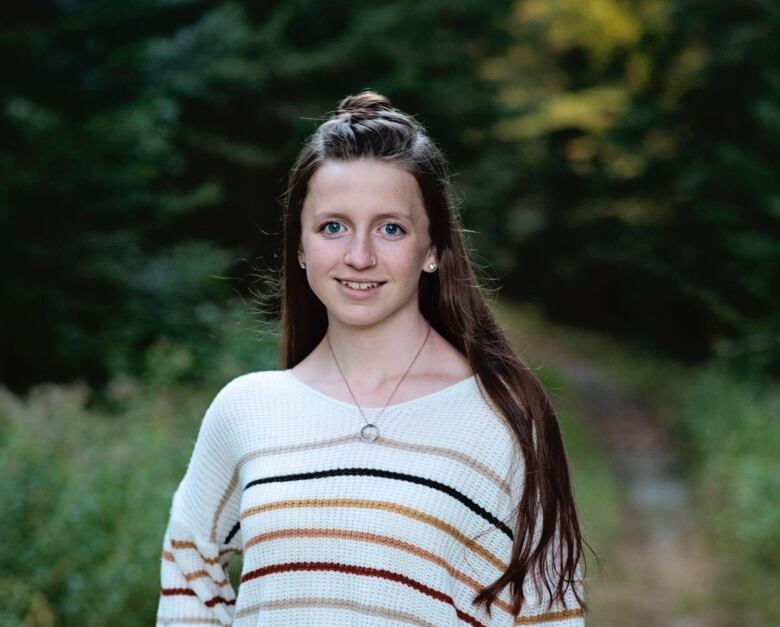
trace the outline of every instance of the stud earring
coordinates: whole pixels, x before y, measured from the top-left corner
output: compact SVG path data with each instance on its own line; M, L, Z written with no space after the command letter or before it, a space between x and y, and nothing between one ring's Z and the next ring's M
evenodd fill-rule
M437 266L436 263L432 262L428 264L428 268L432 271L434 271L435 270Z
M305 262L300 262L300 266L303 270L304 268L305 270L306 266Z

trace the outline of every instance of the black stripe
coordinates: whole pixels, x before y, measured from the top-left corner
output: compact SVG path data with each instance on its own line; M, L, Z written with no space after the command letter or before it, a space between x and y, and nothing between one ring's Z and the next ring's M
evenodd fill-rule
M240 528L240 521L237 521L235 525L233 527L224 541L224 544L227 544L239 530Z
M414 484L424 485L442 492L454 498L499 529L511 540L515 539L513 533L508 526L495 516L467 497L453 488L441 482L409 474L385 470L368 468L341 468L335 469L283 475L268 477L254 480L246 484L244 491L254 486L269 483L304 480L338 476L370 476L407 481Z

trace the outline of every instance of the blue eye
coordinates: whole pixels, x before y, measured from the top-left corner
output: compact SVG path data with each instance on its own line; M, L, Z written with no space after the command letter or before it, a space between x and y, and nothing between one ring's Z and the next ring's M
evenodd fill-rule
M401 234L407 232L398 224L394 223L390 223L383 226L387 226L400 230ZM388 234L393 235L399 235L398 231L396 231L392 233L388 233Z
M382 226L389 227L393 230L385 233L396 237L407 232L403 227L396 223L388 223ZM320 232L325 231L329 234L338 234L340 230L331 228L331 225L342 226L338 221L329 221L324 223L318 230Z
M327 232L331 234L335 234L339 232L338 231L334 231L329 228L328 229L329 225L341 225L337 222L333 221L330 221L325 223L320 227L319 231L323 231L323 230L327 229Z

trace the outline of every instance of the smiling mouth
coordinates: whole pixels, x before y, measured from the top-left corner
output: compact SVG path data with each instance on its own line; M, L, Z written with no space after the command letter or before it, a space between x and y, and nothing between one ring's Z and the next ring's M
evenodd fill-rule
M340 283L352 289L363 290L372 289L382 285L387 281L375 282L358 282L346 281L339 279L335 279Z

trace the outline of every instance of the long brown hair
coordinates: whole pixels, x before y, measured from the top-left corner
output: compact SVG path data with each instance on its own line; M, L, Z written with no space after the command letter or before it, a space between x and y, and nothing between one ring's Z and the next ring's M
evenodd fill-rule
M392 106L387 98L370 90L343 99L334 115L321 124L304 145L290 172L287 188L282 197L284 208L284 229L281 276L281 368L292 368L313 351L327 330L327 310L308 285L305 274L297 271L297 253L301 235L301 212L311 176L326 160L377 159L401 167L414 175L420 187L430 225L430 237L436 248L439 272L421 274L419 286L419 307L432 326L466 357L492 401L517 439L524 461L524 486L517 513L517 527L509 567L496 581L479 591L472 603L486 603L487 613L501 590L510 583L513 614L519 613L524 601L523 582L529 572L540 572L549 596L548 610L554 599L564 600L566 585L575 582L583 542L572 494L569 472L556 414L539 380L513 350L506 335L490 309L464 242L463 231L452 193L449 167L443 153L413 117ZM544 560L554 541L559 543L558 581L552 594ZM575 597L585 611L588 607L574 585ZM538 519L542 521L541 533L535 533ZM534 547L534 535L540 538Z

